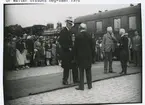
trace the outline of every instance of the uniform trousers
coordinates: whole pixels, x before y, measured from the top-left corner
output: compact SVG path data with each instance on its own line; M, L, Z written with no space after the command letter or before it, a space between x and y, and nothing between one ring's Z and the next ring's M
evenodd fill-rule
M72 67L72 68L73 82L78 82L78 68L75 66ZM67 81L69 76L69 73L70 69L66 68L64 68L63 75L63 81Z

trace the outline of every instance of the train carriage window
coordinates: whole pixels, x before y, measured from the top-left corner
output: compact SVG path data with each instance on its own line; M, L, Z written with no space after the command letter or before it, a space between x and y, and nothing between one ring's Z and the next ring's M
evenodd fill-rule
M129 16L129 29L133 29L132 30L136 29L136 17L135 16L131 16L130 18Z
M119 30L121 27L121 19L120 18L116 18L115 20L114 18L114 29L115 31L119 31Z
M96 28L97 32L101 32L102 30L102 21L97 21L96 24Z

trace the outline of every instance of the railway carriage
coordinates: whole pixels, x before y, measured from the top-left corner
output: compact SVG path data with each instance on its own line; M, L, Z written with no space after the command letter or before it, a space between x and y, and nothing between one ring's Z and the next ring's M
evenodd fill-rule
M139 4L135 6L132 6L124 8L113 10L102 12L96 13L91 15L81 16L75 19L74 21L76 29L78 29L79 24L82 23L82 22L87 24L88 30L87 30L90 34L94 34L96 39L99 37L104 37L102 36L106 33L106 29L108 26L112 26L113 28L114 33L117 39L119 39L120 38L119 31L120 28L124 28L131 38L132 38L134 34L134 30L138 30L141 36L141 5ZM114 55L118 57L118 54L118 53L114 53L117 54L117 55ZM117 50L116 50L117 52L119 51Z

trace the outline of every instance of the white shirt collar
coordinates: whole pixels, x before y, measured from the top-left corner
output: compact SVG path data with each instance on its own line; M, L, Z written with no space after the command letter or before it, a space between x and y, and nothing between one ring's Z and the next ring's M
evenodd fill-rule
M66 28L69 32L70 29L67 27Z

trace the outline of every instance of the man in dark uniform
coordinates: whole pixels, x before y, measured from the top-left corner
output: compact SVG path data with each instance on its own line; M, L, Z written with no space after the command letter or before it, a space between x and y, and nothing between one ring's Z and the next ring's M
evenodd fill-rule
M92 87L92 82L91 67L93 55L93 41L91 37L91 35L90 35L86 32L87 28L86 24L82 23L81 22L79 29L80 27L80 33L77 35L74 48L75 50L75 58L77 62L79 68L80 74L80 79L79 88L75 88L78 90L84 90L84 71L86 71L86 76L88 87L88 89L91 89Z
M62 63L61 65L64 70L63 73L63 84L66 85L68 84L68 80L67 82L69 75L69 70L72 69L72 47L73 47L72 43L73 45L72 40L72 36L71 29L73 25L73 21L71 17L69 17L66 21L66 27L61 31L59 40L58 40L61 47L61 52L60 56L61 56Z

